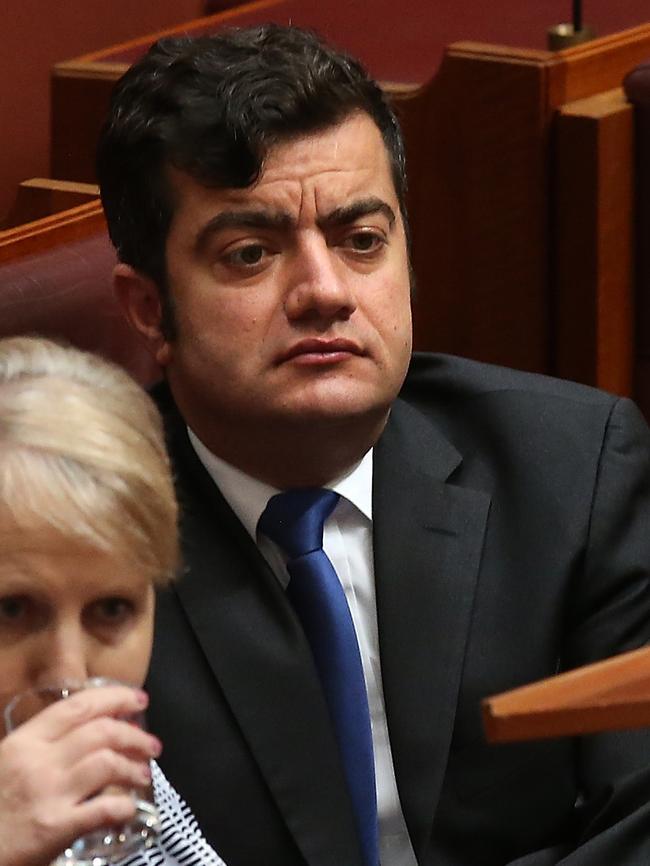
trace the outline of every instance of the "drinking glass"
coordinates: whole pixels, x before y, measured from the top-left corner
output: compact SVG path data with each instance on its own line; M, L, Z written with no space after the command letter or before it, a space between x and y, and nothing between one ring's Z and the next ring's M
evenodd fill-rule
M91 832L76 840L60 855L53 866L106 866L117 862L143 847L151 847L160 832L160 823L157 809L154 803L151 786L128 789L136 804L136 813L129 822L119 827L104 828ZM43 688L32 689L15 696L6 706L4 712L5 729L7 734L53 703L69 697L82 689L93 688L120 684L113 680L97 677L81 682L67 682ZM139 713L123 717L128 721L144 729L144 713ZM124 790L117 786L110 786L111 790L118 792Z

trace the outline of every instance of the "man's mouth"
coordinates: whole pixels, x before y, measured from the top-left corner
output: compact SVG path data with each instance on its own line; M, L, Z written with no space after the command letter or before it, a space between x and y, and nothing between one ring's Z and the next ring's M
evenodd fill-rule
M292 346L279 356L278 365L290 361L295 361L302 364L331 364L338 363L347 359L352 355L360 356L365 354L355 342L341 338L331 339L311 338L302 340Z

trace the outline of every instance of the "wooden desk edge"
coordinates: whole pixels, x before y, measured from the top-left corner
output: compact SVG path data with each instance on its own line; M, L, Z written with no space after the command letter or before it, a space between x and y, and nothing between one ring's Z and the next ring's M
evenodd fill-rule
M53 215L0 232L0 263L22 257L51 247L53 237L57 244L73 241L106 230L106 224L100 198Z
M632 651L487 698L482 701L482 712L487 738L492 742L562 736L625 728L643 727L650 724L650 646Z

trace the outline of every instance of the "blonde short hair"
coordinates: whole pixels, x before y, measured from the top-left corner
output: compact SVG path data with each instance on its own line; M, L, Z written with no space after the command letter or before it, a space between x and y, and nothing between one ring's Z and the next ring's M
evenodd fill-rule
M122 369L91 354L41 338L15 337L0 340L0 533L37 533L46 527L67 538L107 552L126 556L158 584L165 584L178 568L177 506L159 413L148 394Z

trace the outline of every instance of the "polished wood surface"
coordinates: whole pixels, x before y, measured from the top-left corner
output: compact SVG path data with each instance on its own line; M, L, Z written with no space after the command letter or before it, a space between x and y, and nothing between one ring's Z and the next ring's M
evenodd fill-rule
M632 112L618 90L626 66L650 50L650 25L555 54L462 42L449 47L438 75L405 103L403 117L410 160L414 268L422 290L416 302L416 340L422 348L436 348L509 365L572 378L626 395L633 392L633 354L634 164ZM589 87L606 89L586 96ZM594 58L602 57L595 75ZM592 102L575 103L578 97Z
M553 56L552 71L549 77L549 103L556 105L577 100L620 85L625 75L638 64L650 57L650 22L636 27L612 34L572 48L557 52Z
M106 223L99 198L92 201L36 221L26 223L0 232L0 263L21 258L41 251L63 246L72 241L88 237L100 232L106 235Z
M557 373L562 377L598 383L601 387L619 394L632 395L634 391L635 334L634 329L635 190L634 129L634 111L620 87L561 106L555 121L553 149L554 163L552 206L555 256L553 260L557 330Z
M650 648L645 647L628 653L495 696L485 699L482 704L483 718L487 739L493 743L593 733L601 731L650 726Z
M97 185L73 181L62 181L49 178L30 178L20 183L17 192L15 200L3 227L7 229L40 219L98 199L99 193Z
M400 106L407 146L410 183L409 206L413 231L413 261L418 287L415 309L416 346L461 354L500 364L548 372L552 367L547 281L547 171L544 141L544 102L543 71L546 52L517 52L463 43L449 47L436 78Z

